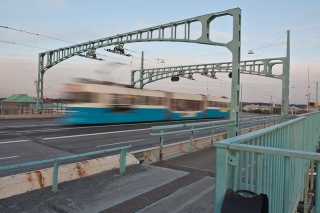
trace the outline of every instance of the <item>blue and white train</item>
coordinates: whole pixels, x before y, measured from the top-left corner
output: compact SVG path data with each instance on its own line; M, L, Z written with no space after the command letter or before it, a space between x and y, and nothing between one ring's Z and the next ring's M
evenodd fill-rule
M209 97L202 95L185 94L181 93L159 91L131 88L127 86L106 82L99 82L87 80L84 80L80 83L69 84L65 86L70 97L73 101L67 106L67 112L61 121L66 124L76 125L85 124L110 124L117 123L144 122L174 120L201 119L204 118L225 118L229 117L230 105L230 100L225 98Z

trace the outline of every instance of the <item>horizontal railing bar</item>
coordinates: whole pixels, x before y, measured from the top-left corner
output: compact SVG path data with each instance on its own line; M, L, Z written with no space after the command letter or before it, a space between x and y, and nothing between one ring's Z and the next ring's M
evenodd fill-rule
M240 119L240 121L249 120L256 119L260 121L267 120L271 118L279 118L284 117L282 118L291 117L295 117L293 116L286 116L279 115L275 116L259 116L261 117L257 116L259 117L244 118Z
M218 121L204 122L193 123L183 124L170 125L162 126L155 126L151 127L152 130L165 129L176 128L183 127L187 127L201 125L213 124L220 123L226 123L230 121L231 120L226 120L222 121Z
M213 126L210 126L206 127L198 128L183 130L175 131L171 132L157 133L150 133L150 135L155 136L160 136L174 134L178 133L182 133L194 131L208 129L212 129L213 127ZM221 128L223 127L235 125L236 124L226 124L224 125L215 126L214 125L215 130L217 128Z
M299 117L292 120L281 123L271 126L265 128L260 130L235 137L226 139L224 141L215 143L217 144L215 145L219 147L224 147L230 145L228 144L236 143L240 143L248 141L263 135L265 135L276 130L297 122L304 119L304 117Z
M173 125L159 126L154 126L150 128L153 130L165 129L176 128L187 127L203 125L211 124L222 123L226 123L231 121L233 120L225 120L223 121L219 121L201 122L194 123L180 124ZM276 116L268 116L266 117L264 116L257 117L245 118L239 120L241 121L247 120L258 119L259 117L259 122L260 121L267 120L271 118L280 117L293 117L291 116L284 116L278 115ZM240 123L240 122L236 124L242 124L243 122ZM261 118L263 118L264 119L260 119Z
M287 149L276 148L260 146L256 146L243 144L230 144L228 148L232 150L243 151L259 153L263 154L267 154L276 155L294 158L298 158L302 159L318 161L320 162L320 153L304 151Z
M122 150L128 149L132 146L130 145L127 146L112 148L106 150L102 150L96 151L80 154L73 155L62 157L57 158L49 159L38 161L30 162L19 164L12 165L8 166L4 166L0 167L0 171L3 171L15 169L27 167L39 165L48 163L59 162L74 159L82 157L84 157L99 154L112 152Z

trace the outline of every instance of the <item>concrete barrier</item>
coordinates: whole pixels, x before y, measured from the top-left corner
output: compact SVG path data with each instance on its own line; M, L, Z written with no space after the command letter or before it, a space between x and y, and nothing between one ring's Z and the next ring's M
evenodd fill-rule
M30 191L47 187L52 185L52 177L53 167L36 171L32 171L27 173L13 175L0 178L0 199L24 193ZM58 180L59 183L76 179L115 169L120 167L120 154L111 156L89 160L70 164L62 165L59 167ZM126 154L126 164L127 166L139 164L138 160L130 154Z

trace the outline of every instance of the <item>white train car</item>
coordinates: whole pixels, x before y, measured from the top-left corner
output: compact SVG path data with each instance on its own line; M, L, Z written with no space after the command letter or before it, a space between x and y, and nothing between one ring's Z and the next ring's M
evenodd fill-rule
M65 85L69 95L74 102L69 104L67 110L68 111L62 121L63 123L76 125L81 124L97 124L118 123L139 122L175 120L210 118L225 118L229 116L229 99L209 97L201 95L195 95L179 93L173 93L161 91L156 91L132 88L121 85L102 82L84 81L86 82Z

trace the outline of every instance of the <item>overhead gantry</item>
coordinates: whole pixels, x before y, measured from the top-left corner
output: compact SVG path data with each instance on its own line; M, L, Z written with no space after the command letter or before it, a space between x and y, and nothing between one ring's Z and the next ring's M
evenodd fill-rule
M216 73L232 73L232 62L223 62L221 63L215 63L203 64L189 65L157 68L133 70L131 72L131 86L134 87L137 83L141 89L147 84L160 80L168 78L181 77L193 80L193 74L200 74L207 77L212 78L216 78ZM276 79L280 79L282 82L282 107L281 114L286 115L288 114L289 98L289 79L290 57L290 31L287 32L287 57L271 58L240 61L240 73L272 78ZM273 65L282 65L282 74L275 74L273 71Z
M203 44L210 45L223 46L229 49L232 54L232 86L231 113L230 118L236 123L238 123L239 101L239 85L240 81L239 72L241 37L241 12L240 7L228 10L204 15L173 22L152 27L112 36L86 42L40 53L39 52L38 67L37 98L37 109L38 113L42 113L43 103L44 73L50 68L63 61L74 56L80 55L85 52L112 45L139 42L149 42L153 41L170 42L182 42ZM222 16L232 16L233 20L233 36L231 41L227 43L214 42L210 40L210 23L216 18ZM194 22L200 22L202 26L201 35L198 39L191 39L191 29L190 24ZM182 39L177 36L177 27L181 25L184 29L184 35ZM236 134L235 132L236 127L231 127L232 136ZM165 32L166 28L170 32L170 36L166 36Z

